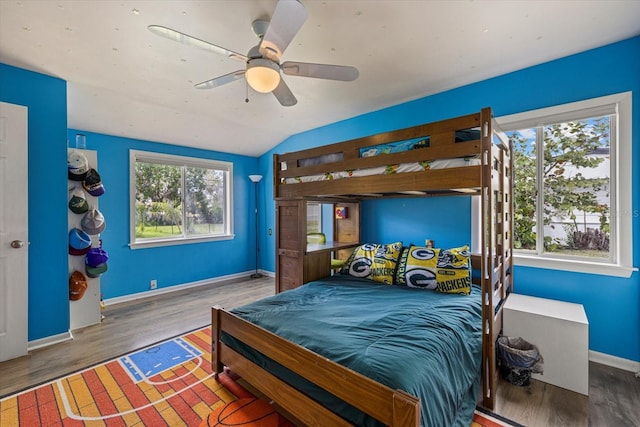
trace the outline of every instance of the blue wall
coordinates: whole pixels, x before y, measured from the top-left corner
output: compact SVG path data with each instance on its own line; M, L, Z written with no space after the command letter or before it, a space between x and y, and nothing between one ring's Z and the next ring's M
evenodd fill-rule
M149 290L149 279L157 279L159 288L252 271L255 267L254 210L253 185L247 176L258 171L256 158L82 132L87 135L87 148L98 151L99 171L106 187L106 193L100 199L100 209L106 217L107 227L101 237L110 256L109 271L102 276L101 283L104 297L109 298L133 294ZM29 236L28 305L29 341L66 333L69 328L68 269L68 239L67 174L66 170L67 140L74 141L77 130L67 130L66 81L0 63L0 101L28 106ZM234 196L233 215L235 238L231 240L135 250L128 248L129 228L129 149L134 149L228 161L234 164ZM264 180L259 184L258 191L262 191Z
M101 278L101 289L105 299L123 296L148 291L150 279L157 279L159 288L172 286L251 271L255 268L255 222L253 185L247 176L257 171L257 158L111 136L70 129L68 135L69 141L75 141L75 133L84 133L87 138L87 149L98 151L98 170L105 187L105 194L99 197L99 209L104 215L107 225L105 231L101 235L103 246L109 253L109 269ZM133 250L129 248L130 201L129 188L129 149L233 162L233 219L235 239L227 240L147 248Z
M272 155L326 144L470 113L487 106L492 107L495 117L622 92L633 91L633 188L640 188L640 59L640 36L624 41L406 103L292 136L259 159L260 172L269 183L273 179ZM640 361L640 274L636 271L629 279L520 267L515 268L515 288L518 293L551 298L583 304L590 323L590 349L629 360ZM385 241L397 240L420 243L426 237L435 239L438 246L458 245L466 235L454 231L458 225L469 228L468 219L470 205L468 196L463 198L385 200L365 203L363 217L363 241ZM261 262L268 269L275 270L274 236L260 234L262 247L268 248ZM275 227L273 189L267 189L262 229ZM640 215L633 215L634 266L638 266L640 249ZM635 190L632 204L634 213L640 212L638 195Z
M365 201L362 205L361 230L364 241L387 243L400 240L406 245L424 245L426 239L435 240L437 247L454 247L471 244L470 240L471 232L470 214L471 200L470 196L447 197L445 202L440 198L422 198L390 199L375 201Z
M28 107L28 168L29 172L28 197L29 263L28 276L28 339L32 340L68 332L69 325L68 275L67 262L67 209L66 134L67 120L66 81L6 65L0 63L0 101L22 105Z

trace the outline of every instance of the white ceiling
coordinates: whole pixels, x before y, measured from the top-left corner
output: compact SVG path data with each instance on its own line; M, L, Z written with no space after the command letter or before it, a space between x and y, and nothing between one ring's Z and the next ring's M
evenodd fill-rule
M243 68L243 63L165 39L146 30L149 24L167 26L245 55L258 41L251 29L252 20L271 16L277 0L152 1L148 0L0 0L0 62L64 79L68 82L68 128L254 156L263 154L289 136L310 129L593 48L640 34L640 1L499 1L303 0L309 17L280 60L357 66L361 74L355 82L341 82L289 76L283 77L299 101L294 107L282 107L271 94L248 93L250 102L245 104L246 86L243 79L211 90L196 90L193 84Z

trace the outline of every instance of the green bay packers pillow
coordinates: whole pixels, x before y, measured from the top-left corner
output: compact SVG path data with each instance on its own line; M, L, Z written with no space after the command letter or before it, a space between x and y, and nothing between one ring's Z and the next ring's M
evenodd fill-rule
M394 282L399 285L448 293L470 294L471 288L470 261L469 246L446 249L419 247L414 245L404 249L399 259Z
M389 244L364 244L356 248L343 267L341 274L370 279L380 283L393 284L398 259L402 246L402 241Z

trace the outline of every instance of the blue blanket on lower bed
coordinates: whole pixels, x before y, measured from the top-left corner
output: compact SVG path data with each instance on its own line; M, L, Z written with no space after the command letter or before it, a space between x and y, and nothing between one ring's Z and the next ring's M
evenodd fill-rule
M423 426L469 426L480 387L480 370L482 349L481 326L481 303L480 290L474 287L470 296L381 284L369 280L337 275L231 310L234 314L394 389L401 389L421 399L421 422ZM377 425L376 421L272 361L228 336L223 335L222 340L269 371L312 397L356 425Z

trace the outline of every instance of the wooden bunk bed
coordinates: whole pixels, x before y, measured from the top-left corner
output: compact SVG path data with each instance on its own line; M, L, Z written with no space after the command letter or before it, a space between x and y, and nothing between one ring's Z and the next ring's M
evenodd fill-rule
M482 309L482 387L481 404L493 410L497 382L495 342L502 329L502 305L512 289L512 219L513 167L510 144L493 119L490 107L477 113L315 148L274 156L274 195L276 202L276 292L288 290L330 274L331 254L360 244L360 200L387 197L426 197L468 194L480 195L481 231L480 253L472 255L472 267L479 272L472 281L481 287ZM214 372L220 373L226 365L304 425L350 425L344 419L257 365L223 342L220 337L226 335L233 337L388 426L420 426L420 399L401 390L394 390L253 324L219 307L212 310L212 364ZM306 244L306 204L309 200L349 207L348 221L334 221L334 238L330 245L319 247ZM414 163L417 159L432 162L447 158L442 169L425 167L418 170L381 175L369 175L390 164ZM415 141L412 150L363 158L363 152L397 141ZM475 159L464 166L447 164L449 159ZM343 179L331 179L333 173L348 171ZM463 134L477 137L458 137Z

